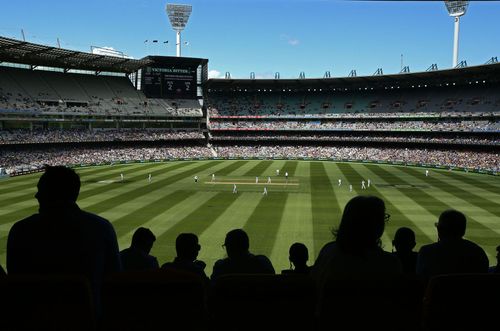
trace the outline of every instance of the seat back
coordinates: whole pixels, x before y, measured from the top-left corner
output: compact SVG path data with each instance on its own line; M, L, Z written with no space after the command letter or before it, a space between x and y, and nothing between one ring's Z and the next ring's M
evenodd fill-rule
M442 275L431 278L424 299L424 329L427 330L491 330L499 328L498 320L497 316L500 311L500 274L452 274L448 275Z
M130 272L114 275L103 284L102 296L103 310L103 330L158 330L163 329L198 330L206 324L205 318L205 300L204 283L198 275L171 270L156 270L152 271Z
M95 329L95 314L89 282L81 276L63 275L10 275L0 280L0 327L5 330L67 330L90 331Z
M220 277L214 285L214 291L210 303L210 309L213 319L211 324L213 330L310 330L314 328L315 288L313 281L308 276L282 275L255 275L229 275Z
M337 280L327 283L320 295L319 306L319 330L326 330L334 329L339 330L419 330L421 325L421 311L424 289L424 283L417 279L398 279L396 280Z

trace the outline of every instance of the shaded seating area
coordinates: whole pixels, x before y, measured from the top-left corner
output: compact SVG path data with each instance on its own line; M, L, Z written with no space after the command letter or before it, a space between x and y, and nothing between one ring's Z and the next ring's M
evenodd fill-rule
M431 278L425 294L424 303L423 326L423 330L427 331L440 330L493 330L498 329L498 314L500 311L500 274L455 274L451 275L442 275Z
M324 291L320 294L318 314L319 330L371 330L420 330L422 302L425 288L425 282L419 279L404 278L392 280L345 280L333 281L326 284Z
M102 296L103 312L102 330L121 330L119 331L172 329L185 330L203 330L206 324L205 311L205 291L203 281L198 275L171 270L159 270L155 271L143 271L115 274L103 284Z
M93 299L88 281L81 276L61 275L11 275L0 280L0 330L70 330L81 331L94 330L96 326Z
M220 277L215 284L209 303L212 330L314 330L314 317L316 297L315 285L311 279L305 276L289 275L260 275L248 274L246 275L229 275Z
M38 276L12 275L0 279L0 314L1 330L171 330L387 330L496 330L496 317L500 307L500 274L461 274L436 276L427 283L418 279L407 278L389 281L375 280L332 281L319 293L314 282L306 276L290 275L260 275L248 274L223 276L208 289L201 278L192 274L170 270L117 273L102 284L101 309L96 310L89 284L84 278L78 276L48 275Z

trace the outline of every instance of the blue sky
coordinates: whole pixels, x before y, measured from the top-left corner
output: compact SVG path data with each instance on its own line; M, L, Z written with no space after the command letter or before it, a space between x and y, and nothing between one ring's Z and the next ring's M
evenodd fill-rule
M174 3L190 3L194 9L182 39L190 43L183 50L183 56L208 58L213 77L230 71L232 78L248 78L252 71L259 78L269 78L279 71L281 78L296 78L303 70L307 78L320 77L328 70L334 76L347 76L351 69L356 69L359 75L372 75L380 66L386 74L399 72L402 53L404 65L410 66L410 71L423 71L433 63L437 63L440 69L452 67L453 21L449 16L442 1L353 1L331 0L188 0ZM170 27L165 11L166 0L87 0L83 1L59 0L2 0L0 15L0 35L21 39L21 28L25 31L27 41L55 45L58 37L63 48L89 51L91 45L112 47L136 58L140 58L149 54L175 55L175 33ZM500 1L471 1L467 14L461 21L460 48L459 60L467 60L469 65L480 65L493 56L500 56ZM143 43L147 40L169 40L168 44Z

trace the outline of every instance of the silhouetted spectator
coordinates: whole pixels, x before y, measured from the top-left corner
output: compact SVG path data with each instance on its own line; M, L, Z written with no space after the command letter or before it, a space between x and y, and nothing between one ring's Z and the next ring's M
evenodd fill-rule
M156 238L149 228L139 227L134 233L132 239L131 246L121 251L120 255L123 271L132 271L156 269L160 267L156 257L149 255L154 242L155 242Z
M416 274L416 266L418 253L413 251L413 249L416 245L415 235L414 231L409 228L405 227L400 227L396 232L392 243L396 251L393 254L398 257L402 265L403 271L406 274Z
M489 268L489 272L492 273L500 273L500 245L496 247L496 253L497 251L496 257L497 263L496 265Z
M14 224L9 233L7 245L7 269L9 274L53 274L57 273L72 274L80 274L88 277L93 288L97 305L99 301L99 289L103 279L107 275L121 270L117 240L115 232L110 222L96 215L81 210L76 203L80 188L80 178L72 169L61 166L48 167L40 178L37 186L38 191L35 195L39 203L39 212Z
M466 218L464 214L455 210L447 210L440 215L439 220L436 224L439 239L438 242L421 247L418 255L417 266L417 274L426 277L442 274L461 273L484 273L488 272L489 263L486 255L482 248L470 241L462 238L466 230Z
M389 219L389 215L385 213L385 204L380 198L372 196L358 196L351 199L346 205L338 229L333 231L336 240L325 245L322 249L311 271L311 275L317 282L321 289L328 280L335 279L389 279L394 278L402 274L401 264L397 258L390 253L382 250L380 239L385 229L385 222Z
M274 274L275 271L270 260L265 255L255 255L249 252L249 238L246 232L241 229L234 229L227 233L224 244L228 257L215 262L211 279L215 280L219 277L226 274L239 274L243 273L262 274Z
M177 256L173 262L168 262L162 265L162 269L174 269L194 273L200 276L207 281L208 278L204 271L206 264L205 262L197 260L197 257L201 247L199 244L198 238L195 234L191 233L180 233L176 239L176 250Z
M292 244L289 250L289 260L291 265L289 270L283 270L282 273L285 274L309 274L311 267L307 266L308 257L308 250L306 246L302 243L296 243Z

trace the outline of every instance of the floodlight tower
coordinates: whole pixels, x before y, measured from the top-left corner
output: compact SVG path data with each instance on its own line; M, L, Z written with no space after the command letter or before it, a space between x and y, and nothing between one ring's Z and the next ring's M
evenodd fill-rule
M453 67L456 67L458 63L458 53L459 31L459 24L461 16L465 15L469 2L470 1L458 1L444 0L445 4L450 16L455 18L454 19L455 24L454 29L454 38L453 61Z
M189 18L192 11L192 5L172 4L167 4L166 9L168 17L173 29L176 31L176 41L177 57L181 57L181 32L187 24Z

